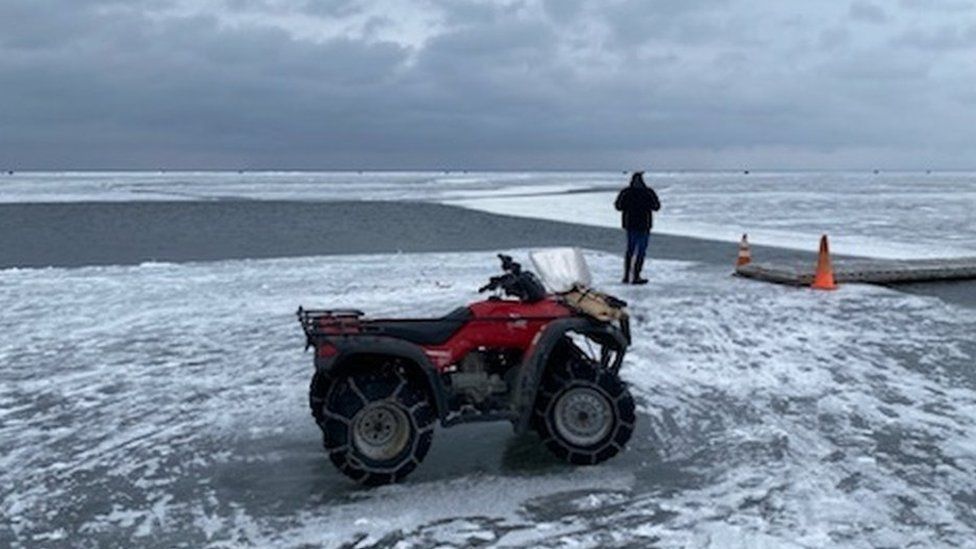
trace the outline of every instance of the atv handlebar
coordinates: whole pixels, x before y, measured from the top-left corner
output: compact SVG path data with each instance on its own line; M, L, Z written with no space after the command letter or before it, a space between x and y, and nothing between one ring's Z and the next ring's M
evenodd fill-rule
M512 257L504 254L498 254L498 258L501 260L502 266L502 270L508 273L512 274L517 275L521 273L521 265L517 262L514 261Z
M480 293L487 291L492 291L501 288L504 290L509 290L514 282L516 282L516 278L521 272L521 265L513 260L511 256L503 254L496 254L501 262L501 266L505 274L491 277L486 285L482 286L478 291Z
M516 280L516 277L510 273L506 273L505 275L495 276L491 277L486 285L482 286L478 291L480 293L487 291L492 291L501 287L504 290L508 290Z
M479 293L500 289L507 295L515 297L527 302L533 302L544 298L546 294L545 288L535 275L528 271L523 271L521 265L510 256L503 254L498 254L504 274L491 277L488 283L480 288Z

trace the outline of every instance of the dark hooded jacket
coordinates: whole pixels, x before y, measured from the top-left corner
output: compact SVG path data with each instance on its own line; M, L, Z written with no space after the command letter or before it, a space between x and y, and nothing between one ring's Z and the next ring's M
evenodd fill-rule
M650 231L653 225L653 212L660 210L660 202L654 190L646 186L642 178L635 176L631 181L630 185L619 193L615 203L615 209L622 212L622 228L629 230L635 230Z

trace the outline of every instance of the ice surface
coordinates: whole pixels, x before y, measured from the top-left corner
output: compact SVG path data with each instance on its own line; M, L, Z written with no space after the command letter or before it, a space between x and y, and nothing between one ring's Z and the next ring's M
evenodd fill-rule
M660 232L737 242L743 233L749 233L753 242L813 251L821 234L830 234L834 248L838 253L891 258L914 258L976 255L976 173L713 173L648 173L646 177L662 198L663 208L655 223ZM0 176L0 202L262 199L301 200L411 200L444 202L491 212L611 227L619 227L619 218L612 208L614 193L628 178L619 172L530 172L251 172L123 173L31 173Z
M593 184L611 184L616 178L607 174L584 173L460 172L105 172L26 172L13 175L0 174L0 203L106 201L259 199L264 200L439 200L527 194L555 194L588 187Z
M921 258L976 256L976 174L903 174L797 173L793 174L657 174L648 176L648 182L658 190L663 209L655 218L655 232L734 242L748 232L751 242L815 252L821 234L830 234L832 249L837 253L884 258ZM488 196L448 201L448 203L494 213L619 228L621 216L613 208L616 191L593 188L589 192L559 193L543 196Z
M189 264L0 271L0 545L45 546L339 546L470 544L597 547L615 544L734 547L967 545L976 534L976 320L968 309L870 286L846 285L837 292L819 293L745 281L697 264L655 261L648 266L648 287L616 285L618 257L588 252L596 286L628 300L634 320L635 346L622 371L640 401L639 428L628 451L598 468L570 468L551 460L532 437L514 438L504 425L438 430L429 459L402 485L371 490L355 487L334 471L320 449L319 436L305 406L311 360L293 316L296 306L357 306L375 314L441 314L476 297L475 289L498 268L493 253L333 257ZM525 250L512 254L527 265Z

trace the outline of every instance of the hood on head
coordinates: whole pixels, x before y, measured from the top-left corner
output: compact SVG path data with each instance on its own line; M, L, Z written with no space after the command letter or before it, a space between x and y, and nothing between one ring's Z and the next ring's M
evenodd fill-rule
M646 184L643 179L644 171L635 171L632 175L630 183L630 188L646 188Z

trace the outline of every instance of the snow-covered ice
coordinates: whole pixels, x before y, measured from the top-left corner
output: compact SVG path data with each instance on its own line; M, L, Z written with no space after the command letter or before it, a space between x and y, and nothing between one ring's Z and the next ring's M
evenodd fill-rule
M734 242L747 232L754 243L814 252L821 234L829 234L834 252L878 258L931 258L976 256L976 174L913 174L783 173L779 174L655 174L646 177L661 197L662 210L655 220L655 232ZM617 190L599 186L585 191L516 196L484 195L444 201L448 203L493 213L618 228L621 216L612 208Z
M124 202L135 201L176 201L241 199L264 200L432 200L565 192L598 184L610 185L617 177L599 173L493 172L486 173L444 172L203 172L27 172L0 176L0 203L104 201Z
M372 490L356 487L331 468L305 404L311 362L293 314L298 305L357 306L377 315L438 314L477 297L473 290L498 268L491 253L327 257L70 269L0 270L0 545L279 546L467 545L602 546L617 544L676 546L889 546L970 544L976 532L976 320L970 311L931 299L868 286L848 285L833 293L818 293L734 279L721 270L690 263L653 261L648 287L603 286L631 302L636 342L623 371L640 401L640 426L628 451L600 467L574 469L554 461L529 437L513 437L505 425L469 426L437 432L429 459L404 484ZM588 252L595 281L616 280L619 257Z

